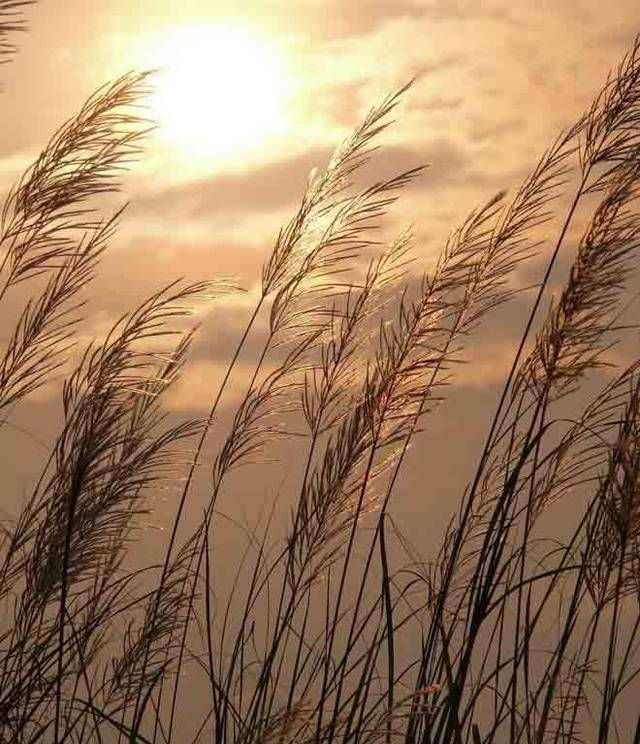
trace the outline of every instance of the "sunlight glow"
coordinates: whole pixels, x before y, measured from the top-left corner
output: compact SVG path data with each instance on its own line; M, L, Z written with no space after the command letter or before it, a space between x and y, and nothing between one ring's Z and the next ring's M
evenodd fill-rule
M286 125L286 106L290 91L289 78L283 56L275 49L244 28L228 25L175 30L165 35L155 56L160 70L152 103L163 139L192 156L231 155L257 146L267 137L283 131Z

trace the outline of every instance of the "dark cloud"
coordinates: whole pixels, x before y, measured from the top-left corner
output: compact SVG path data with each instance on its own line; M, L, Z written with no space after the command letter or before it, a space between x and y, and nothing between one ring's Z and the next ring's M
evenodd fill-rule
M178 277L185 277L190 281L208 280L223 276L233 278L242 288L249 288L259 279L262 261L270 247L266 240L263 248L237 243L210 241L188 241L181 237L169 238L146 237L142 239L132 238L118 242L117 238L103 257L97 276L85 292L90 301L90 312L118 316L123 308L129 308Z
M247 173L222 175L167 188L158 192L135 197L130 209L130 216L138 218L156 214L167 215L174 214L181 219L204 220L214 215L250 215L295 206L302 196L308 177L313 167L324 168L333 152L328 149L315 149L293 158L267 165ZM416 148L396 146L381 147L359 174L356 183L361 184L386 178L419 165L428 164L428 172L416 182L415 188L431 188L446 182L456 182L461 178L469 179L470 160L462 148L451 140L437 138Z
M308 176L313 168L325 166L331 154L331 149L317 148L281 161L261 166L250 171L236 174L225 174L206 179L191 181L185 184L170 186L161 190L136 196L130 212L133 216L158 213L165 215L174 213L182 218L202 219L214 214L253 214L285 207L299 200L303 193Z
M471 150L466 149L459 141L442 137L424 141L420 146L412 147L392 146L381 149L362 171L360 178L362 182L387 178L420 165L426 166L424 172L407 190L419 192L463 183L469 185L486 187L493 183L491 178L477 169Z
M201 329L192 349L191 359L195 361L204 361L216 364L227 364L245 328L253 310L253 306L240 307L221 302L213 304L203 321ZM248 337L244 347L244 351L247 358L254 359L258 357L264 343L267 319L265 313L256 322L253 334Z

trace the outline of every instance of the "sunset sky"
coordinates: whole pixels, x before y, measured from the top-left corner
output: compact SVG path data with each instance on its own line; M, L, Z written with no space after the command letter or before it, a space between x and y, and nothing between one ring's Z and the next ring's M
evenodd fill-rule
M214 458L229 429L242 392L254 373L258 382L276 367L286 343L261 355L264 337L260 335L268 327L268 304L275 292L261 305L219 408L216 409L194 479L183 477L197 452L196 437L165 455L155 482L135 460L131 477L131 504L117 494L116 507L128 514L149 494L149 515L141 507L140 532L128 532L129 522L122 518L123 531L132 546L128 559L136 570L142 562L147 569L161 567L182 490L187 494L171 559L202 522L203 514L212 515L214 527L203 531L201 556L211 556L213 579L206 573L207 589L230 600L222 621L221 659L226 639L227 619L233 615L233 602L248 588L243 585L250 563L244 559L253 548L259 557L281 554L282 593L276 611L280 617L286 585L293 582L289 570L297 560L295 539L287 542L295 501L302 493L311 504L315 478L320 482L337 461L340 464L339 422L351 422L352 417L364 432L359 441L367 443L345 477L337 464L337 484L318 511L326 510L325 524L316 540L331 557L339 535L342 550L353 518L353 531L346 551L346 567L339 582L333 579L332 568L320 568L303 590L313 591L322 581L326 589L326 608L307 610L312 623L325 613L328 618L334 586L340 584L335 618L348 614L341 594L352 591L351 561L360 570L361 546L373 535L372 548L380 544L381 585L386 588L395 586L397 567L423 570L435 563L434 577L446 562L436 565L446 527L457 512L467 485L475 472L493 413L535 295L533 291L546 267L551 241L558 233L553 223L541 227L539 253L509 274L509 288L522 290L496 311L491 312L460 354L457 342L466 342L466 314L459 325L441 311L439 289L424 303L434 334L417 333L418 340L398 365L406 376L395 388L384 379L384 363L393 356L381 341L378 364L366 367L362 361L361 350L374 348L381 337L385 341L399 329L402 336L404 316L401 313L392 316L396 324L378 310L404 308L399 298L411 297L411 291L433 264L447 240L475 206L483 205L503 189L513 195L541 155L563 128L570 127L589 106L640 30L639 0L39 0L25 10L27 31L12 38L19 50L9 64L0 65L0 193L6 195L58 128L82 108L83 103L98 88L128 72L153 69L152 92L142 101L144 115L156 125L147 138L140 159L124 174L122 191L94 203L107 216L126 201L129 202L121 226L102 258L94 281L79 292L86 301L74 340L78 354L96 340L102 340L119 319L132 308L179 276L190 282L225 277L239 289L213 302L199 305L192 315L200 326L184 373L163 399L168 414L164 422L206 419L238 341L260 296L262 263L269 255L279 230L296 212L298 204L315 169L324 169L334 151L366 116L367 111L414 78L415 80L393 113L394 125L384 131L378 143L381 148L363 170L367 184L425 164L425 171L403 191L397 204L393 205L380 234L383 245L411 225L415 237L414 261L406 284L410 287L408 296L398 284L388 295L374 293L371 314L357 327L353 356L332 391L326 419L340 412L323 430L319 423L327 423L319 417L317 439L308 437L307 429L298 438L289 430L279 440L277 427L267 429L266 444L244 468L219 468L225 475L213 489L218 462ZM8 421L0 422L0 470L7 496L0 501L0 526L10 525L32 493L41 473L67 468L54 447L61 429L63 381L78 358L69 360L37 391L8 414ZM504 444L504 470L494 467L491 448L478 471L482 506L470 500L464 520L473 519L512 481L511 466L521 445L526 454L514 472L523 467L512 484L516 494L501 513L526 514L526 532L538 483L536 469L547 463L547 431L560 421L563 427L583 413L569 410L566 398L551 399L557 389L551 384L540 393L540 407L531 416L530 430L520 445L517 427L529 419L526 394L515 396L502 409L506 422L512 414L515 422L508 437L508 427L495 429L495 451ZM593 159L577 193L569 176L565 201L554 205L561 211L575 197L562 252L545 287L558 295L586 223L580 210L587 214L596 202L594 182L603 161L607 169L614 159ZM299 389L284 375L287 401L274 415L269 407L274 396L268 393L264 410L273 414L258 421L252 430L253 420L238 436L248 460L256 453L250 448L265 430L260 428L267 418L296 426L302 420ZM568 516L577 516L576 500L561 498L540 520L550 542L573 524ZM13 326L33 287L25 281L16 291L12 285L0 308L3 341L9 341ZM77 492L87 488L86 524L93 523L93 480L84 486L85 446L69 445L78 453L79 487L72 471L69 516L60 524L70 523L75 516ZM389 493L394 492L390 507L376 524L378 505L381 503L376 479L395 455L390 454L397 447L403 467L398 482L390 475ZM484 256L467 273L469 248L461 268L457 258L440 286L447 292L458 281L467 289L494 259L485 261ZM392 401L378 420L362 414L355 395L340 397L344 391L364 389L356 386L373 369L381 375L358 400ZM626 328L625 341L615 348L605 349L612 368L638 356L638 326ZM184 696L181 726L189 728L207 703L208 687ZM253 643L263 629L256 631L253 616L262 613L261 603L249 605L241 612L241 660L244 654L244 644ZM570 400L574 407L583 409L588 395L601 385L612 369L589 370L584 387ZM102 478L101 468L118 470L125 459L116 443L96 455L96 483ZM487 292L478 294L489 305L498 294L492 282L508 261L503 255L496 263L501 264L475 283ZM145 391L132 365L117 383L132 396ZM423 686L426 677L405 699L418 702L419 711L428 710L427 694L435 690ZM267 604L264 612L268 635L271 610L270 571L266 575L260 600ZM517 228L502 243L490 239L483 246L505 246L524 252ZM62 670L66 584L61 591L59 669ZM568 379L580 365L560 359L549 376L560 370ZM365 565L362 587L379 580L372 562ZM292 302L291 316L316 319L330 315L296 313L302 289ZM44 525L42 532L58 534L51 530L49 507L36 512ZM404 414L406 428L394 441L387 433ZM538 355L541 370L555 352L552 341ZM589 324L614 291L601 304L589 304L584 312ZM634 311L640 307L640 272L624 300L636 290ZM414 589L398 592L398 604L410 605ZM523 390L536 389L535 374L523 375ZM73 530L66 527L65 580ZM581 487L582 470L565 490L572 494ZM104 418L101 398L90 415L101 423ZM440 341L441 326L452 323L451 340ZM419 647L408 624L402 643ZM325 349L319 341L308 356L314 363ZM419 659L411 649L399 647L398 658ZM486 532L482 519L468 529L477 531L478 538ZM388 572L385 526L391 522ZM619 281L613 267L605 284L609 288ZM455 372L454 385L440 384L446 373ZM427 393L417 387L432 373L432 382ZM360 453L348 435L343 450ZM500 615L500 645L509 614ZM440 391L446 391L444 404L430 406ZM183 604L168 605L167 615L182 612ZM523 537L521 587L524 587L524 566L527 559ZM317 265L305 280L321 282ZM627 120L612 129L616 138L627 127ZM566 456L567 447L557 445L558 463ZM579 305L574 293L558 312L560 317L570 302ZM389 644L389 678L392 674L394 648ZM145 434L135 446L143 449L152 437ZM587 268L585 285L600 271ZM466 245L475 250L482 241L473 237ZM306 614L299 647L301 653L308 620ZM113 405L118 411L128 411L121 398ZM518 589L518 624L524 592ZM377 654L367 657L366 666L378 664ZM626 322L625 314L610 321L613 326ZM528 494L529 502L520 510L521 494ZM537 208L525 207L526 223ZM413 352L429 349L422 358L410 357ZM519 657L514 657L514 675L518 678ZM140 585L144 586L148 575L140 570ZM259 569L250 581L263 582ZM354 494L363 482L357 508ZM161 348L161 354L172 355L173 347ZM467 625L475 632L476 613ZM136 438L123 428L127 443ZM390 336L377 335L381 327L389 330ZM328 310L326 296L322 295L322 311ZM529 622L531 591L527 600L527 620ZM352 631L361 606L359 596ZM409 432L406 459L404 431ZM341 672L338 689L349 672ZM349 478L358 479L349 493ZM466 553L455 559L468 564ZM367 438L378 427L372 445ZM159 390L164 382L151 377ZM549 423L547 411L558 418ZM570 327L575 317L566 312ZM161 577L173 581L171 571ZM56 713L60 713L60 685ZM262 702L254 710L261 717ZM565 353L569 358L578 342ZM311 553L310 566L319 558ZM279 684L279 666L273 689ZM137 406L130 418L136 423ZM328 689L326 673L322 693ZM457 357L469 363L456 365ZM331 634L329 660L335 631ZM530 344L537 328L527 337ZM284 715L283 732L289 723ZM263 544L255 536L264 534ZM553 338L554 327L545 339ZM363 268L366 260L358 253ZM315 299L320 293L307 293Z
M124 197L132 201L119 236L111 245L92 289L81 341L101 333L132 304L178 275L194 280L231 275L246 291L207 309L188 373L169 401L174 410L203 414L254 299L261 264L280 226L293 214L311 169L325 165L331 152L377 101L416 75L420 77L399 108L396 125L383 136L384 150L369 173L387 175L414 165L429 164L427 172L405 194L387 223L391 231L413 222L417 237L416 254L427 261L471 208L502 188L514 189L552 138L581 113L631 42L637 30L637 0L616 0L604 10L600 0L270 0L181 0L43 0L28 11L30 33L20 36L17 59L2 69L4 115L0 118L0 184L4 193L64 119L72 115L96 87L131 69L159 68L154 96L146 103L159 128L148 141L147 153L125 178ZM508 363L518 329L507 314L493 321L471 373L465 372L437 431L453 432L464 410L468 438L482 432L482 416ZM55 430L50 385L18 413L20 425L45 437ZM12 441L3 455L16 471L27 467L20 458L21 443Z

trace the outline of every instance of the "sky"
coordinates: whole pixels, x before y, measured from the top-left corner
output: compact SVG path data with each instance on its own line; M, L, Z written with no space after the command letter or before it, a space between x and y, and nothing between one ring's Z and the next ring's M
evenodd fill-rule
M311 169L324 167L333 150L363 118L370 107L417 75L418 79L401 101L394 124L381 138L382 149L367 173L378 178L421 164L429 166L417 182L407 189L385 225L390 235L410 223L416 235L416 271L430 265L448 236L473 208L503 188L513 192L555 136L579 117L638 33L638 0L573 0L135 0L41 0L28 11L28 32L19 38L19 52L10 65L0 67L0 192L7 193L15 179L34 159L58 126L78 110L91 91L129 70L157 69L156 91L146 103L157 125L139 162L133 165L114 204L130 201L121 229L110 245L88 294L84 321L76 338L80 347L105 332L116 319L162 285L181 275L191 281L226 276L245 289L199 311L201 326L186 373L166 401L174 416L205 415L255 301L262 265L280 228L295 212ZM407 458L393 511L411 539L429 553L469 479L529 304L526 295L492 317L476 336L444 406L432 417ZM13 493L27 495L38 468L33 447L44 459L59 427L59 377L14 411L11 428L0 431L0 468ZM283 481L283 467L266 466L239 477L237 501L223 506L234 514L256 515ZM228 413L252 370L242 359L224 402ZM155 528L168 526L174 505L170 498L158 501L150 520ZM542 264L536 263L516 280L529 284ZM222 551L234 541L231 532L220 536Z
M552 138L584 110L637 32L637 0L616 0L603 12L600 0L300 0L244 1L166 0L42 0L28 11L29 31L19 39L19 55L1 70L3 115L0 119L0 187L5 193L63 120L73 115L96 87L131 69L158 69L156 92L147 103L157 126L141 159L126 176L120 200L131 201L121 230L111 245L91 290L79 342L101 335L126 309L178 275L193 281L227 275L246 290L200 312L201 328L186 375L167 401L173 412L200 415L206 410L255 298L262 263L280 227L294 212L312 168L325 166L330 154L373 105L418 74L419 78L400 104L394 126L383 135L383 149L369 172L376 177L421 164L429 165L422 178L405 193L386 224L391 233L410 223L415 227L417 266L427 265L470 209L503 188L514 190ZM517 336L524 304L494 318L480 336L446 409L422 443L444 471L474 462L469 446L480 434ZM16 424L47 442L55 432L55 396L59 380L53 380L16 414ZM27 488L30 465L20 454L27 443L14 439L4 451L5 464ZM249 370L241 364L227 402L230 406ZM422 477L418 465L407 468L408 489ZM442 476L444 493L461 485ZM462 437L455 449L442 444L451 436Z

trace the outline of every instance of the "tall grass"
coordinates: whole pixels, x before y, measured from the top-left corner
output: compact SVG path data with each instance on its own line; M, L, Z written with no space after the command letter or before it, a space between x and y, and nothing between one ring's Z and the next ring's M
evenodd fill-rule
M640 633L640 357L614 368L606 352L634 325L627 300L640 237L640 46L638 39L584 115L554 141L513 196L501 191L471 213L450 236L430 270L420 273L409 229L387 243L378 229L405 187L423 175L420 167L368 184L365 169L409 84L374 107L321 173L310 178L297 211L279 234L264 265L257 300L204 420L177 422L162 411L165 393L180 378L196 329L183 325L194 303L235 290L228 282L172 283L142 303L78 355L73 342L84 309L82 296L123 213L101 218L90 199L118 190L122 171L139 154L149 126L136 106L149 86L148 74L130 74L99 90L53 137L5 200L0 227L0 302L20 288L30 293L8 333L0 361L1 426L10 425L15 409L56 374L64 374L61 421L44 468L14 520L3 525L0 564L0 740L4 742L303 742L310 741L446 743L640 742ZM478 327L515 298L531 307L468 486L438 545L410 546L390 508L412 443L418 451L436 409L447 397ZM287 467L286 489L247 530L230 585L225 573L223 504L238 495L240 467L266 473L274 457ZM152 497L169 482L177 493L173 520L160 562L140 567L131 558ZM0 52L7 57L27 3L0 0ZM533 287L520 288L524 267L543 267ZM563 288L550 298L551 283L567 262ZM564 503L571 517L558 530L556 514ZM412 496L426 501L438 496L434 486ZM230 382L245 384L239 398L231 396ZM262 335L247 378L246 360Z

